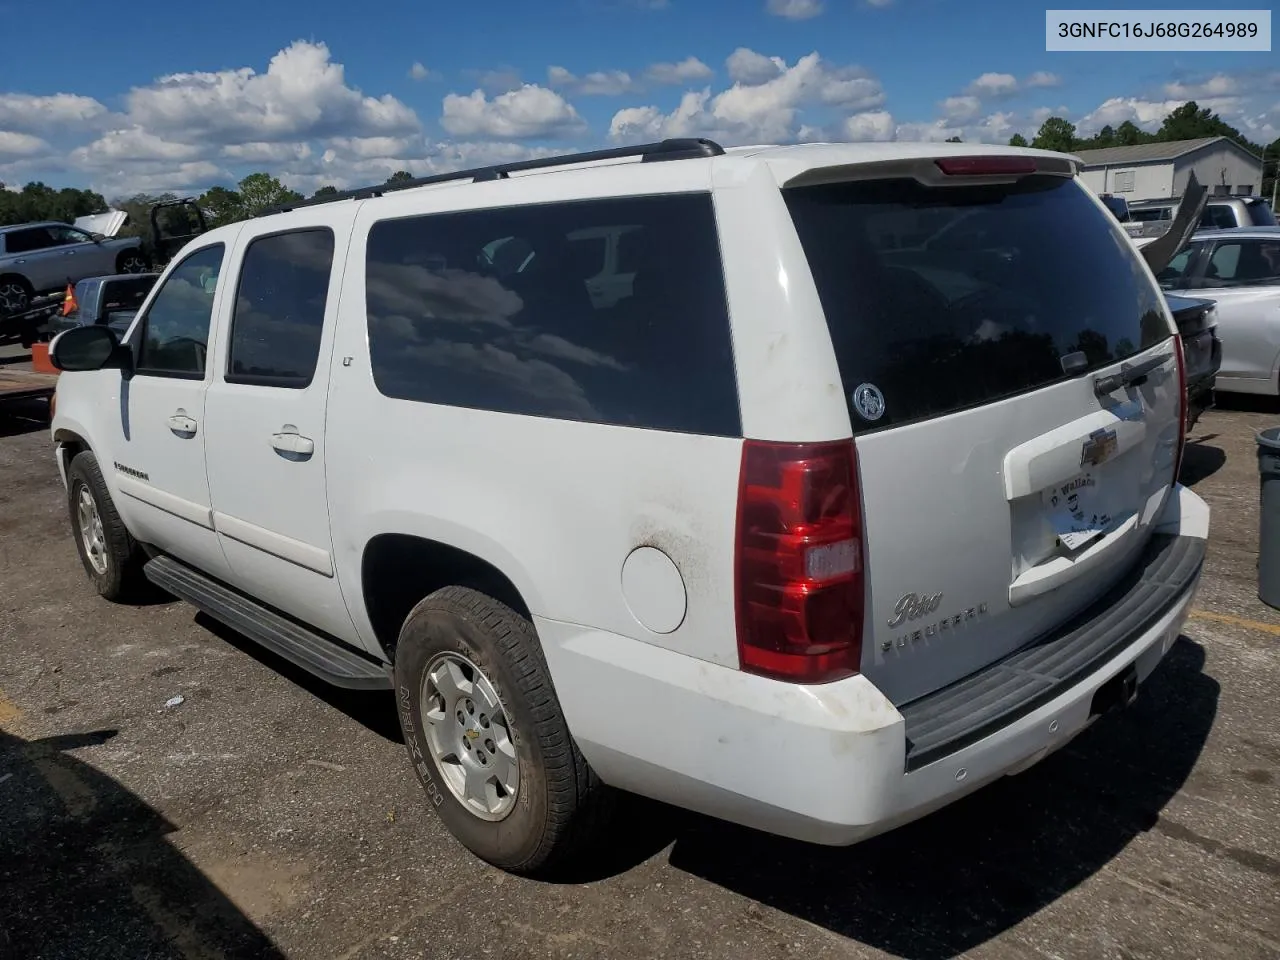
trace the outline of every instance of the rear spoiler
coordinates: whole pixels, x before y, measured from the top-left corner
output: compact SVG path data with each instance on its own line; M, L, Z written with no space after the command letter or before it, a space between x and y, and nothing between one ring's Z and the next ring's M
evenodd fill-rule
M1163 235L1140 248L1139 252L1154 274L1158 274L1185 248L1198 228L1208 197L1208 188L1198 182L1193 171L1189 175L1188 184L1169 228Z

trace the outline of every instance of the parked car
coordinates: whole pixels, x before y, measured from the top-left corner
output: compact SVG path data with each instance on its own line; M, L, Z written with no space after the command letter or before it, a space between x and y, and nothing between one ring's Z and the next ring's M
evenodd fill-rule
M1200 218L1199 229L1221 229L1243 227L1275 226L1277 222L1268 200L1257 196L1215 196L1209 198ZM1162 199L1128 202L1128 231L1134 238L1148 238L1163 233L1174 216L1181 198Z
M1186 430L1191 430L1203 412L1214 405L1213 384L1221 363L1221 343L1216 330L1217 321L1214 301L1196 298L1178 297L1166 294L1165 300L1181 336L1186 368L1187 392ZM1189 186L1192 190L1179 201L1179 208L1169 220L1161 221L1161 230L1148 237L1133 240L1135 248L1142 249L1170 232L1170 237L1162 241L1161 248L1152 247L1144 257L1155 271L1164 271L1171 259L1190 242L1190 225L1201 217L1195 206L1205 202L1204 190L1195 180L1193 172ZM1105 207L1123 224L1128 224L1128 208L1124 199L1105 194L1099 198Z
M138 311L160 274L153 272L140 274L119 274L81 279L73 288L71 309L55 315L42 326L41 331L47 338L78 326L99 324L111 326L122 340Z
M1062 153L972 144L810 144L725 151L709 140L671 141L457 172L304 203L201 235L174 257L121 342L109 325L66 330L50 346L61 375L51 432L84 571L103 597L123 602L153 584L338 686L393 690L410 760L431 809L477 855L512 872L541 873L591 849L618 789L807 841L847 845L919 817L1058 750L1100 715L1129 703L1177 638L1200 578L1209 507L1176 480L1186 436L1181 342L1151 272ZM631 250L629 295L594 301L587 284L600 264L573 247L584 231L625 227ZM934 243L902 245L950 220L963 225Z
M55 220L0 227L0 316L24 313L34 298L63 288L85 277L114 273L139 273L149 269L148 261L140 238L110 239Z
M1216 306L1218 334L1222 342L1221 368L1216 377L1215 390L1224 392L1280 395L1280 226L1197 232L1184 250L1156 275L1162 287L1175 296L1212 297Z
M1187 394L1187 431L1193 429L1201 414L1215 404L1214 384L1222 363L1222 343L1217 331L1217 317L1216 302L1212 300L1177 296L1166 294L1165 298L1181 336L1186 368Z

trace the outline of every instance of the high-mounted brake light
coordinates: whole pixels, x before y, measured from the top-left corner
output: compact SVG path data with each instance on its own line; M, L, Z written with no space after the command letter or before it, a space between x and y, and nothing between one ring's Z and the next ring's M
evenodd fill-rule
M744 444L739 487L736 554L737 633L741 668L751 673L803 683L829 682L859 672L864 594L862 523L855 447L852 441L812 444L787 444L748 440Z
M938 168L946 175L963 176L998 176L1035 173L1038 168L1036 160L1032 157L1018 156L970 156L938 158L935 162Z

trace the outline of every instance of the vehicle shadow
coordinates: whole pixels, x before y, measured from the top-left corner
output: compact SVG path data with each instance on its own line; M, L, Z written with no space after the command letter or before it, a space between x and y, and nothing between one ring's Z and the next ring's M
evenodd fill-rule
M1215 438L1217 434L1211 434L1205 437L1189 439L1185 446L1179 479L1182 484L1190 487L1211 476L1224 466L1227 459L1226 454L1221 448L1210 445L1207 441Z
M1089 878L1119 854L1132 839L1156 825L1162 809L1189 776L1205 744L1217 711L1219 684L1203 673L1204 648L1182 637L1127 711L1101 719L1069 745L1024 774L994 783L956 804L911 825L847 849L817 847L779 839L703 818L687 818L670 853L670 865L771 907L906 960L943 960L971 950L1014 926Z
M348 690L333 686L202 612L196 612L195 623L225 642L261 663L287 680L389 741L400 744L404 743L392 692Z
M29 741L0 730L0 910L0 956L7 958L93 957L97 960L126 960L199 957L284 958L270 940L165 838L177 828L122 785L66 751L104 744L118 733L113 729Z

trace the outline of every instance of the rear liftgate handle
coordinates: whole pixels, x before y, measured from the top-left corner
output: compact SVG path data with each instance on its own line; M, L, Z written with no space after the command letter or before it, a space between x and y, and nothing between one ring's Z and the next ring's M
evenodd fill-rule
M295 425L287 424L281 428L281 432L272 435L271 444L274 450L287 460L298 461L308 460L314 454L314 443L312 439L299 434Z

